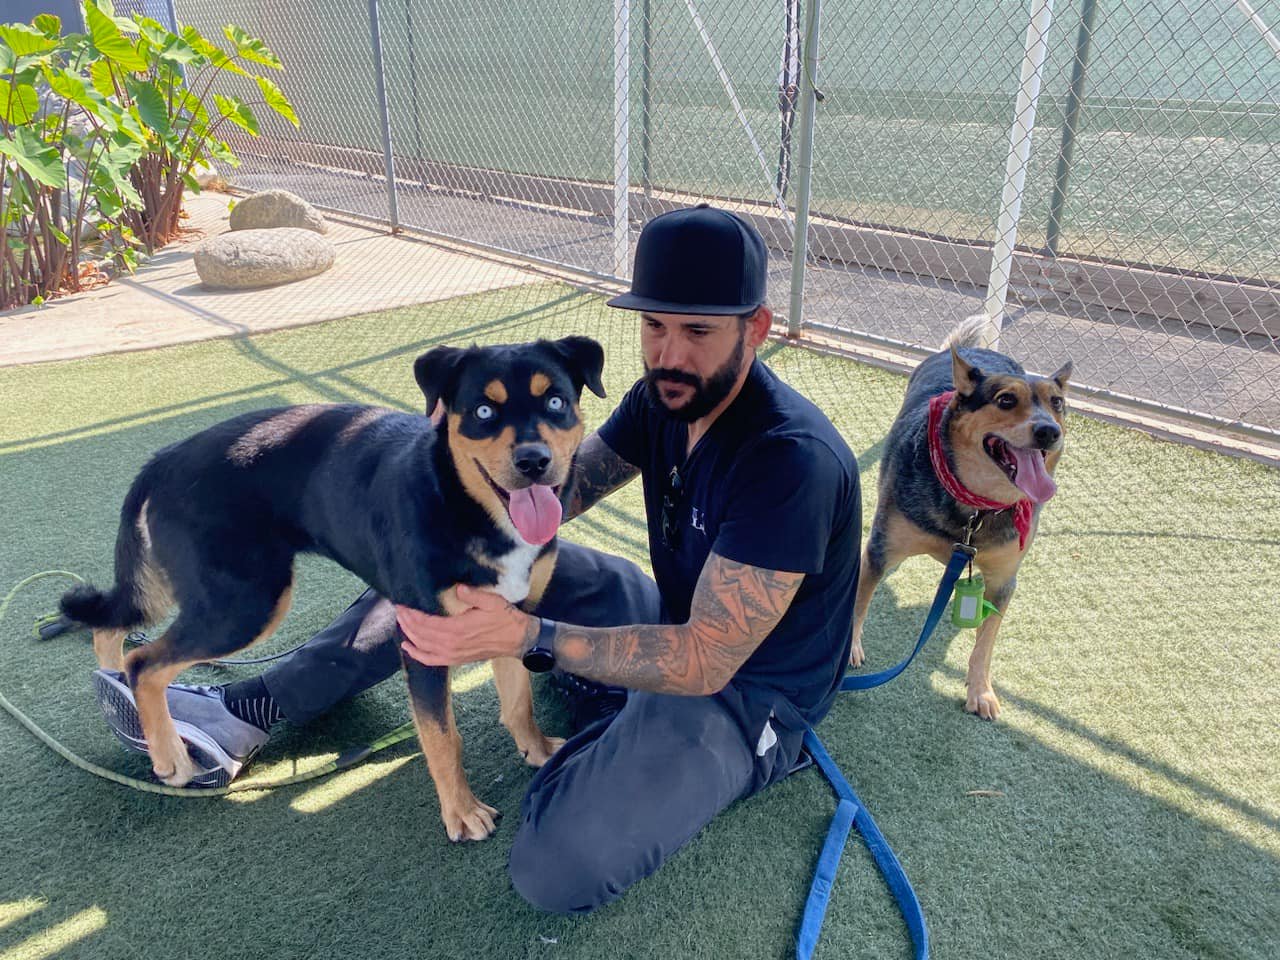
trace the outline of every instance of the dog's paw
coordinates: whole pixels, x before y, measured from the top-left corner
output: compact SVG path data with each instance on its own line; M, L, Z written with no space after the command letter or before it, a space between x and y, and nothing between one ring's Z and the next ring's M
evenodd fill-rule
M196 775L201 770L191 759L184 748L181 752L175 756L175 763L172 769L167 773L163 773L153 764L153 773L156 779L170 787L185 787Z
M564 745L565 739L561 738L542 736L529 747L521 749L521 753L526 763L533 767L538 768L542 767L560 747Z
M495 832L497 820L502 816L496 809L487 805L472 796L467 801L442 809L442 818L447 835L452 842L479 841L487 839Z
M855 637L853 640L849 660L849 664L854 667L861 667L865 659L865 655L860 637Z
M981 719L994 720L998 718L1000 711L999 701L994 691L988 688L986 691L970 692L967 697L965 707L966 711L978 715Z

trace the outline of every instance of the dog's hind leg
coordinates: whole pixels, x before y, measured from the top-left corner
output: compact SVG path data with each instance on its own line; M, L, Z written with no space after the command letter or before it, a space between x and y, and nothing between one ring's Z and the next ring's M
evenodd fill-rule
M123 642L127 634L127 630L112 628L101 628L92 631L94 652L100 668L122 672L124 668Z
M564 743L564 739L548 737L538 727L533 714L531 684L529 674L520 661L513 658L495 658L491 663L500 702L501 722L509 731L520 753L527 763L534 767L542 767Z
M145 498L145 490L136 484L125 504L116 547L116 585L106 593L84 584L67 592L62 599L62 614L69 619L91 625L93 629L93 646L99 668L123 671L123 642L129 630L149 625L163 618L173 607L174 601L169 580L153 554L149 510L150 501Z
M133 693L155 776L169 786L182 787L198 772L174 726L166 700L166 688L183 670L203 659L182 654L182 638L191 627L180 614L174 624L160 637L130 652L123 660L124 672Z
M169 786L184 786L199 770L174 726L166 698L166 688L185 669L195 664L231 654L271 634L286 614L291 600L292 587L290 582L277 591L250 589L233 598L223 597L219 608L206 603L193 603L183 609L176 620L162 636L130 652L124 659L124 673L133 693L155 776Z
M147 626L161 619L172 609L174 602L167 578L147 551L142 552L137 566L131 577L135 606L143 618L136 626ZM93 648L99 667L110 670L124 671L123 643L129 631L122 628L104 627L93 630ZM139 525L145 521L145 511Z

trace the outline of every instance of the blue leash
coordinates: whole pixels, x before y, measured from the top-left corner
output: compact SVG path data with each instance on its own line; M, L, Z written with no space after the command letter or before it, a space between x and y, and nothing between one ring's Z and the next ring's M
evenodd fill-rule
M870 815L811 727L804 734L804 745L835 791L838 803L822 849L806 904L797 940L797 960L810 960L818 940L842 853L851 828L857 827L900 908L912 940L915 960L926 960L929 954L927 929L919 901L900 863ZM896 666L873 674L846 676L841 683L841 691L867 689L887 682L902 672L918 654L936 629L962 570L972 560L974 549L956 543L919 638L912 652Z

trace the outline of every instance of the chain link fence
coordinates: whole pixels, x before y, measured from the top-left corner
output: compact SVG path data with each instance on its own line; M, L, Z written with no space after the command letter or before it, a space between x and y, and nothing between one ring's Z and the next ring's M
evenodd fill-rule
M1280 3L1127 0L1116 4L1028 2L819 4L818 0L531 0L517 4L423 0L176 0L176 17L209 32L235 21L263 38L288 66L280 82L304 121L299 131L272 117L259 138L234 140L244 163L232 180L240 188L286 187L325 207L603 278L625 278L633 237L646 219L668 208L709 199L752 216L774 251L771 293L778 313L800 337L912 360L933 349L960 318L986 312L1002 349L1042 372L1073 358L1081 392L1095 399L1275 444L1280 436L1280 83Z
M596 292L624 284L639 228L662 211L707 200L748 215L770 243L772 306L806 349L767 343L765 361L830 416L858 458L868 525L903 379L826 353L909 367L970 315L987 314L1001 349L1041 374L1074 360L1072 404L1256 452L1265 464L1166 442L1073 414L1066 449L994 654L1002 728L957 728L972 637L946 625L884 704L848 697L824 723L823 736L876 792L923 895L938 953L1114 955L1117 929L1159 957L1209 944L1260 958L1275 920L1267 881L1275 875L1279 666L1272 584L1280 561L1280 52L1280 0L1124 0L861 2L718 0L117 0L117 13L176 19L216 39L229 22L262 39L286 66L273 76L297 109L300 129L259 108L260 137L230 137L242 164L223 172L237 194L284 187L326 210L338 263L324 275L259 291L206 291L185 269L185 250L162 251L145 273L113 283L161 304L154 328L195 315L220 343L2 371L15 416L0 448L12 508L10 566L80 570L109 563L109 540L87 536L83 503L114 528L114 496L148 452L233 413L305 399L421 409L411 359L437 343L497 343L584 332L605 345L608 399L583 402L587 430L596 427L641 370L636 317L604 308ZM781 956L793 946L789 918L813 867L807 851L764 887L736 865L757 837L746 819L728 830L737 899L759 894L756 925L707 917L705 950L677 924L645 925L654 893L628 942L637 956L698 952ZM868 670L887 667L912 647L938 579L936 563L911 558L879 588L867 619ZM846 862L822 951L887 955L903 940L874 874ZM565 527L565 537L648 563L641 491L633 484ZM470 898L458 942L480 955L508 955L545 928L491 924L493 898ZM343 582L306 567L285 645L305 638L340 610ZM958 829L975 849L1014 857L1005 883L973 897L972 871L951 868ZM194 232L225 227L225 196L213 192L188 205ZM124 299L99 301L127 348L143 345ZM185 928L196 942L228 914L217 896ZM37 315L49 327L72 325L57 302ZM591 954L590 936L560 942L567 957ZM423 901L448 903L449 870ZM1052 906L1075 897L1080 908L1064 921ZM1097 878L1081 887L1077 866L1088 860ZM222 91L258 101L256 86Z

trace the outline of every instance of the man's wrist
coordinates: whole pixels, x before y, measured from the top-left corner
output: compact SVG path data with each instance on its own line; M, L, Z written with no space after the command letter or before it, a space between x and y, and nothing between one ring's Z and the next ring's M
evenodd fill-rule
M525 613L521 614L523 622L523 631L518 650L514 653L517 658L521 657L536 644L540 630L541 618L535 615Z
M527 630L522 660L526 668L532 672L547 672L555 666L555 638L557 625L555 621L539 617L530 617L530 624Z

